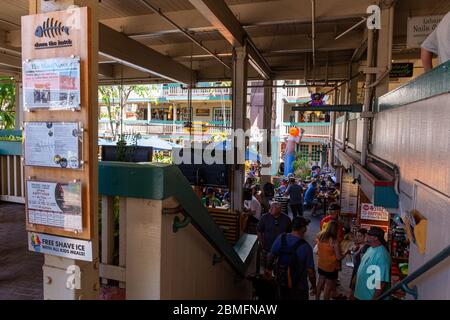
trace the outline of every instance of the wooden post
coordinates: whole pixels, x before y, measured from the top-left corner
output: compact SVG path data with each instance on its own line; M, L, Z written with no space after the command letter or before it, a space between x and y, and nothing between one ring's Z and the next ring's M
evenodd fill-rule
M92 241L92 261L82 261L45 254L44 277L44 300L62 300L99 299L98 214L98 113L98 0L63 0L56 2L44 2L40 0L29 0L29 11L32 16L22 17L22 59L43 59L68 57L72 55L80 57L81 63L80 71L81 75L81 108L78 112L41 110L34 112L28 112L24 114L24 122L80 122L83 127L83 142L82 151L84 164L80 170L36 167L26 166L24 172L25 177L32 177L40 181L65 182L77 180L82 183L82 220L83 230L77 233L69 230L59 229L43 225L32 225L27 222L27 230L65 237ZM64 47L54 47L43 50L36 50L35 45L36 41L35 37L36 27L50 16L61 21L65 19L69 20L70 14L79 18L79 25L73 25L70 34L72 45ZM80 270L80 285L73 289L67 286L69 274L69 270ZM65 10L79 5L78 9ZM56 13L48 12L54 10L61 11Z

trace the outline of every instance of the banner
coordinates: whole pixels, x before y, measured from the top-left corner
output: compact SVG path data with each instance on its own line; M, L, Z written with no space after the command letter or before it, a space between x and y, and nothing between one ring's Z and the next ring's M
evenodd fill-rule
M72 259L92 262L92 241L87 241L74 239L48 235L39 233L29 232L28 237L29 251L56 256Z

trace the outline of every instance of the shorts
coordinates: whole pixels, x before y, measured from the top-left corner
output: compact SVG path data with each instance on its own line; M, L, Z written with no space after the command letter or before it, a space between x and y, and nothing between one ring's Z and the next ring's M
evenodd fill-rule
M321 270L323 269L318 268L318 271L319 275L323 276L328 280L337 280L338 278L338 270L336 270L332 272L328 272Z

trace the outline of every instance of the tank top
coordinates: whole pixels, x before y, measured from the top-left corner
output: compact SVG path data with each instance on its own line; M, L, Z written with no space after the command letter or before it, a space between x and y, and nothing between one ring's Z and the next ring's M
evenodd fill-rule
M323 241L318 241L318 268L326 272L333 272L338 269L338 261L336 257L335 251L332 245L332 240L327 240L329 241L321 242Z

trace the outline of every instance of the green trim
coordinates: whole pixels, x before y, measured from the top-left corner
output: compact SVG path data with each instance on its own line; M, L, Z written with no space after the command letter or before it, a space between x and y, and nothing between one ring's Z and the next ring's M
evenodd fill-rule
M0 155L23 156L22 155L22 142L18 141L0 141Z
M175 234L179 230L186 227L191 223L191 219L189 216L185 216L183 221L178 217L180 216L175 216L173 223L173 231Z
M285 126L292 127L290 126L297 127L327 127L331 126L331 123L329 122L310 122L312 123L306 122L300 122L302 123L294 122L284 122L283 125Z
M197 196L193 191L191 186L177 166L173 165L153 163L143 163L139 164L112 162L99 162L99 194L109 196L118 196L134 198L157 200L163 200L173 196L183 209L186 215L191 218L192 223L209 242L230 264L241 276L245 276L245 274L248 264L242 260L239 254L230 244L226 239L222 231L212 219L207 209L202 205ZM256 238L249 238L250 243L246 246L256 247Z
M438 66L432 70L401 86L379 98L375 105L374 109L379 112L399 107L408 104L430 98L441 94L450 92L450 61L449 61Z
M0 137L7 137L9 136L22 137L22 131L20 130L0 130Z

